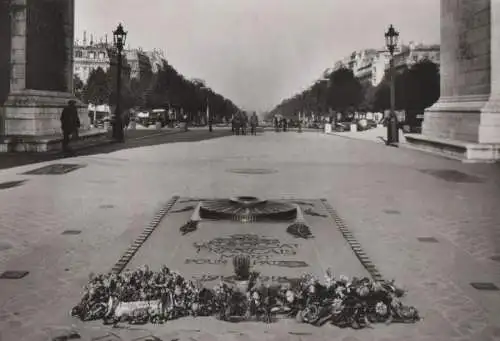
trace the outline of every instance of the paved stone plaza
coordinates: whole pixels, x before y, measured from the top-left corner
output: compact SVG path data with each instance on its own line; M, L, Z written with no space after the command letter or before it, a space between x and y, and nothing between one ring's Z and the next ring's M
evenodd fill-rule
M8 169L0 171L0 183L28 180L16 187L0 189L0 272L9 270L30 271L26 277L19 279L0 279L0 340L50 340L73 329L85 340L147 340L146 336L154 335L161 340L376 340L477 341L500 340L500 291L474 289L471 282L492 283L500 288L500 209L500 169L498 165L464 164L411 150L386 147L380 144L315 133L267 133L259 136L233 136L199 142L159 145L63 160L86 166L64 175L27 175L23 173L57 161ZM424 321L408 325L375 325L373 329L355 331L326 326L318 328L288 320L273 324L251 323L230 324L207 318L187 318L161 325L129 326L113 329L98 322L84 323L71 318L68 313L78 301L89 274L109 271L127 248L149 223L157 211L174 195L185 197L225 198L237 195L250 195L267 198L326 198L342 217L384 277L393 279L409 291L404 303L417 306ZM149 249L140 251L130 265L137 265L150 259L157 265L164 259L173 268L182 268L187 251L171 252L178 239L180 248L184 246L177 225L170 227L173 234L153 235ZM319 260L322 264L310 264L318 269L328 266L327 256L340 247L338 241L323 239L313 250L318 254L304 256L308 262ZM218 227L207 225L197 238L216 238ZM271 170L263 174L245 174L230 171L244 169ZM251 224L240 228L238 233L251 233ZM363 270L353 263L351 276ZM62 234L68 230L78 231L71 234ZM335 271L336 259L331 261Z

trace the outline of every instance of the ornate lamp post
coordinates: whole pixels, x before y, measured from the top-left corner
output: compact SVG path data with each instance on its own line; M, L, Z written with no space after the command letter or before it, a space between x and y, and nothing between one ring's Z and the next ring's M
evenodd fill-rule
M124 141L123 121L121 109L121 87L122 65L122 52L126 41L127 33L123 28L122 24L120 23L115 31L113 31L114 45L117 51L117 80L116 99L116 103L115 118L113 128L113 138L120 142Z
M390 78L390 110L389 119L387 123L387 137L386 144L389 145L399 142L399 134L397 118L395 112L395 82L396 74L395 76L394 57L394 53L398 43L399 33L394 28L391 24L389 28L385 34L386 44L388 50L390 54L390 64L389 68Z

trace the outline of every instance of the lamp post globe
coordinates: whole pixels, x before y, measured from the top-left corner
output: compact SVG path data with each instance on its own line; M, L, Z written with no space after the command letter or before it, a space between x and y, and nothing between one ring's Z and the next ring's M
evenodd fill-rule
M396 47L398 44L399 36L399 32L396 31L393 25L390 25L387 32L385 34L386 45L391 55L393 55Z
M387 121L387 134L386 145L392 145L399 142L399 136L398 121L395 112L395 78L394 53L398 44L399 36L399 31L398 33L392 24L390 26L385 34L386 46L390 54L390 64L389 68L390 80L390 113Z
M117 52L116 65L117 66L116 71L117 82L116 87L116 106L114 118L113 131L113 138L119 142L124 142L124 132L122 112L121 103L121 90L122 62L122 55L123 49L126 43L127 33L124 29L121 23L120 23L115 31L113 31L113 38L114 46Z

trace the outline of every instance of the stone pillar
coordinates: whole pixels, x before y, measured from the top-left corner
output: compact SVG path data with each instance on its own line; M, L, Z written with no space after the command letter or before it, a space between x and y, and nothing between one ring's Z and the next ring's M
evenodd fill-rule
M60 134L60 113L69 100L76 100L73 94L73 66L74 0L10 0L10 18L11 22L10 89L9 94L1 110L4 123L4 136L40 136ZM87 111L84 105L78 101L80 119L84 129L89 127Z
M499 158L500 138L500 66L498 62L500 58L500 0L441 0L441 71L441 96L438 102L426 110L420 140L425 139L427 145L438 144L441 150L446 146L465 148L464 158L468 159L495 160ZM411 136L412 141L416 136Z

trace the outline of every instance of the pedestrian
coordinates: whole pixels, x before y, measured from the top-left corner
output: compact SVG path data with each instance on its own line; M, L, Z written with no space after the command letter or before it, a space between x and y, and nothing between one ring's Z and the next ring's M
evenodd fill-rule
M128 127L130 123L130 113L131 112L127 111L124 116L124 128L127 129L128 129Z
M69 145L70 141L70 138L77 139L78 137L78 130L80 127L80 122L76 105L76 102L73 100L69 100L67 106L63 110L60 117L62 133L63 133L62 149L65 154L72 154L72 151Z
M250 119L251 131L251 135L257 136L256 129L258 125L258 118L255 112L254 112L251 117Z
M185 113L183 117L184 125L184 131L187 132L188 130L188 117Z
M275 132L279 132L279 120L277 116L275 116L274 119Z
M243 116L242 121L242 135L246 135L247 131L248 123L248 117L246 113L243 113L242 116Z
M235 132L238 137L240 135L241 123L241 118L239 113L236 113L235 117L234 118L234 122Z

